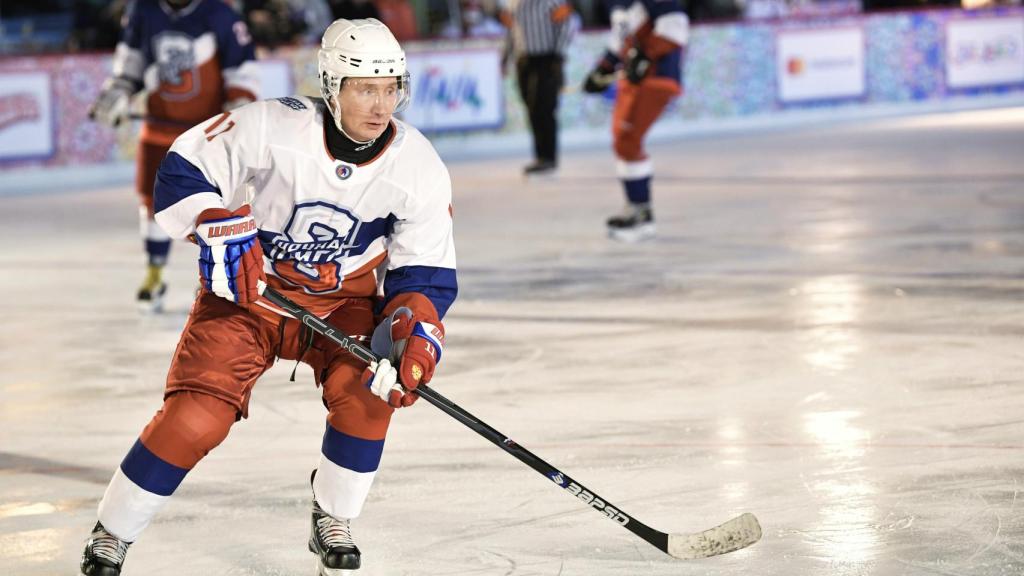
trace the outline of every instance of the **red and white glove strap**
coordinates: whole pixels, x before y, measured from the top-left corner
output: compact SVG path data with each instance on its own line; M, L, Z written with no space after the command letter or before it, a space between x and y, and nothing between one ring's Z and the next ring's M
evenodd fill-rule
M444 345L444 333L440 328L430 323L424 322L417 322L413 329L412 336L418 336L426 340L429 345L426 350L434 356L435 364L440 362Z
M409 389L415 388L419 384L429 382L442 355L444 339L443 332L440 328L432 324L424 322L417 322L414 326L401 357L399 368L399 376L402 383Z

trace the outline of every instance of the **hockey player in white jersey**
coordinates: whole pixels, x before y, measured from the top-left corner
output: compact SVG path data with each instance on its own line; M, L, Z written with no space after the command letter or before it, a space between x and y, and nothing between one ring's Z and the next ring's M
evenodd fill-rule
M117 469L99 505L99 520L86 544L81 568L84 575L119 575L128 549L192 468L227 436L232 423L247 416L248 401L258 377L279 359L301 361L311 365L328 411L319 464L313 474L310 550L317 555L322 575L360 568L361 557L350 524L360 514L379 464L392 411L412 404L418 396L408 391L431 380L445 341L442 319L457 294L449 174L429 142L416 130L391 117L408 102L410 85L403 51L386 26L372 19L334 22L325 33L318 57L322 101L301 97L275 99L251 104L208 120L178 138L160 168L156 188L156 221L174 238L192 237L200 247L200 279L204 287L191 312L169 370L162 405ZM311 332L258 295L263 281L325 319L344 333L365 337L383 360L369 367Z

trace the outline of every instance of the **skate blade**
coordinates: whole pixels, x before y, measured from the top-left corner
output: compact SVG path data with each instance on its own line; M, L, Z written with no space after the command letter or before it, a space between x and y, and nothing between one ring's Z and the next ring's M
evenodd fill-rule
M158 315L164 313L164 307L162 299L161 301L137 301L137 308L140 314L147 315Z
M316 571L317 576L338 576L355 575L359 573L358 569L348 570L350 569L329 568L324 565L321 559L318 556L315 560Z
M523 173L523 179L527 181L535 181L552 180L557 179L559 168L552 168L552 169L540 171L539 172Z
M137 299L136 302L139 312L145 315L156 314L161 314L164 310L164 306L165 296L167 288L167 284L161 284L157 289L155 293L150 295L149 299Z
M653 239L656 234L656 228L654 224L650 223L627 229L621 229L609 228L608 233L610 238L617 241L627 243L636 243Z

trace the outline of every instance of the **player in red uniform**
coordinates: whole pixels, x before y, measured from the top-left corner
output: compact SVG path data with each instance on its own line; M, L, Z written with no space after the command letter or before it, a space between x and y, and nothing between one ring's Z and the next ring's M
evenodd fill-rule
M678 0L609 0L612 28L607 49L601 60L585 80L584 90L589 93L602 93L617 79L617 90L612 121L613 145L617 161L617 173L624 186L627 202L623 212L607 220L609 235L616 240L637 241L653 237L655 228L651 204L651 184L653 166L644 148L644 140L648 131L670 102L682 92L682 65L690 22Z
M143 310L160 311L166 287L161 275L170 249L171 240L153 221L153 192L157 169L174 140L192 126L216 114L255 100L258 80L254 60L254 47L244 22L223 0L137 0L129 3L123 19L123 36L115 51L112 76L108 78L90 110L90 118L114 128L128 119L133 97L145 103L145 113L136 159L136 186L140 201L140 223L148 260L148 272L136 296Z

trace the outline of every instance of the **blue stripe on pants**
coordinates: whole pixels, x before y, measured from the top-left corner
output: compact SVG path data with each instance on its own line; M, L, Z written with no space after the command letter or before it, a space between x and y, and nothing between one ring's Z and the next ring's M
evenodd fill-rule
M121 470L130 480L148 492L163 496L170 496L182 481L189 470L175 466L164 461L147 449L138 439L121 464Z
M329 460L340 467L357 472L373 472L378 469L384 446L384 440L366 440L355 437L336 430L328 423L323 441L322 450L323 455Z

